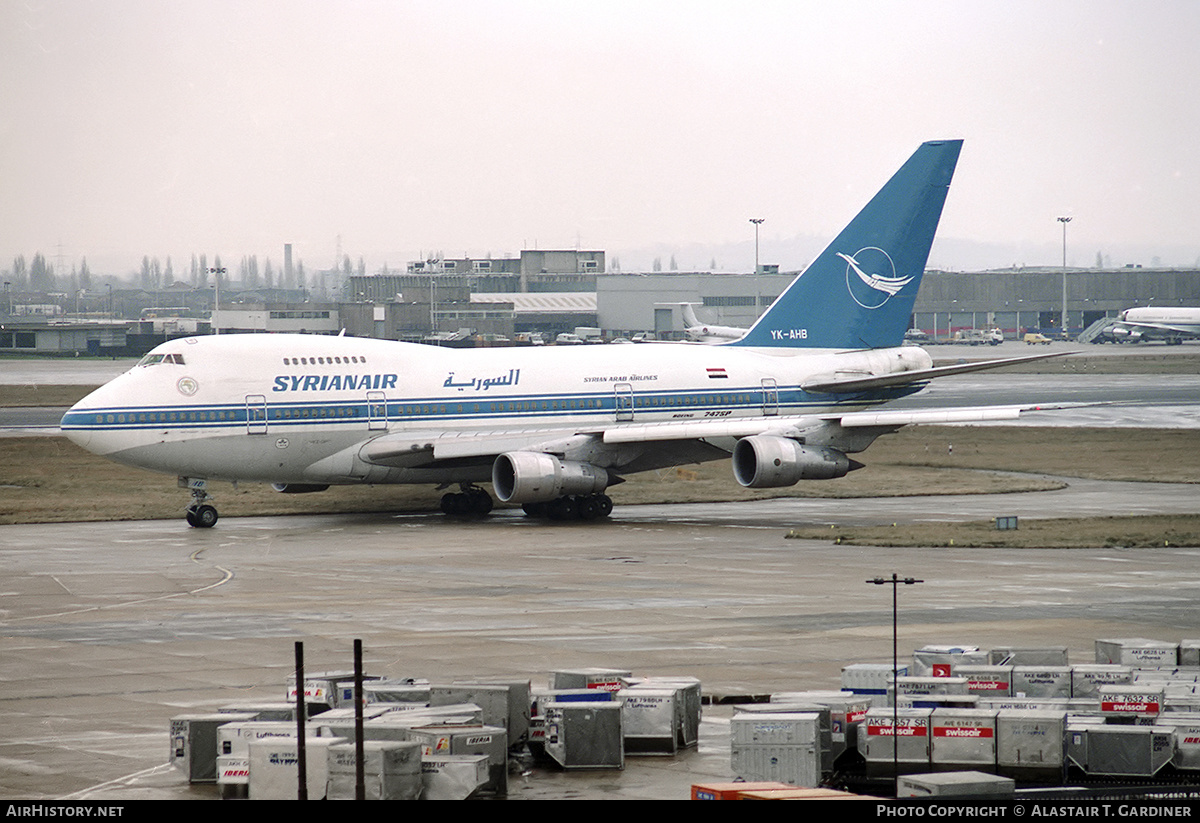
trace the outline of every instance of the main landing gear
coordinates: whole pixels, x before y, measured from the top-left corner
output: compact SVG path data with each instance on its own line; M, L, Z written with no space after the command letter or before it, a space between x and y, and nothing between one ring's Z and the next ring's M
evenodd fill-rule
M494 504L492 498L485 490L470 484L461 484L462 491L457 493L448 493L442 496L440 505L444 514L455 516L482 516L488 514L492 509Z
M189 525L196 528L210 528L215 525L218 520L218 511L210 502L212 498L206 491L206 481L200 479L186 478L181 477L179 481L181 485L191 490L192 500L186 511L186 520Z
M613 509L613 502L609 496L602 493L586 495L571 495L560 497L551 501L524 504L522 508L527 516L558 520L580 520L589 521L608 517Z

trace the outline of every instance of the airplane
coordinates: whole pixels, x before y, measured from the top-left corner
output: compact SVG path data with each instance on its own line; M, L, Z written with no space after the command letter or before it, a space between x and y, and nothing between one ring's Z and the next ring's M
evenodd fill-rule
M701 323L696 314L693 304L682 301L679 306L685 327L685 332L690 340L695 342L714 343L739 339L746 334L747 328L713 325Z
M1107 332L1117 341L1138 342L1154 339L1163 339L1169 344L1182 344L1184 338L1200 337L1200 308L1180 307L1176 308L1158 307L1134 307L1121 312L1112 327Z
M632 473L729 458L738 484L753 488L786 487L804 479L835 479L864 466L850 456L863 451L878 437L910 424L1010 419L1031 406L887 411L870 407L919 391L934 378L1051 356L1039 355L937 367L924 349L901 345L963 141L945 140L922 144L828 247L743 334L718 346L670 343L638 346L451 349L375 339L311 335L222 335L171 340L155 348L130 370L87 396L65 413L60 428L76 444L115 461L178 476L191 495L185 518L192 527L211 528L219 517L207 484L215 480L268 482L283 493L317 492L336 484L432 483L445 492L440 505L448 515L487 514L495 501L481 485L490 482L500 502L520 506L532 518L593 520L609 516L613 503L605 491Z

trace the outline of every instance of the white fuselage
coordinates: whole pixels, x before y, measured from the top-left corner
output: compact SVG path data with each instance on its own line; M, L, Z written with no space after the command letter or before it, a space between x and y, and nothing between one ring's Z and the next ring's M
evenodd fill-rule
M1184 307L1138 307L1126 310L1119 315L1117 327L1130 336L1165 338L1200 337L1200 308Z
M809 350L770 350L678 344L472 349L452 349L360 338L307 335L233 336L179 339L159 346L138 366L84 398L63 418L62 430L81 446L120 462L187 477L293 483L474 482L487 479L486 460L443 462L430 469L417 459L376 465L358 456L367 443L382 437L453 438L464 443L510 435L547 438L659 421L711 420L805 414L859 408L886 400L886 394L809 395L800 386L815 376L882 374L930 367L928 354L913 348L838 353ZM641 455L608 456L615 469Z

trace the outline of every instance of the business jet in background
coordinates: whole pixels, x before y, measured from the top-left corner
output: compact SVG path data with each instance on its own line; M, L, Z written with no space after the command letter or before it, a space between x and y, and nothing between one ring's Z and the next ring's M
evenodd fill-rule
M1137 342L1160 339L1170 344L1181 344L1185 338L1193 338L1200 337L1200 308L1180 307L1176 308L1162 307L1137 307L1122 311L1108 332L1114 340L1126 342Z
M695 342L710 343L719 343L738 339L744 336L748 329L743 328L700 323L692 303L683 302L678 304L685 328L685 332L689 339Z
M627 474L730 457L736 482L751 488L789 487L801 479L836 479L863 466L849 455L861 453L878 437L911 423L965 422L1016 417L1021 406L918 411L867 410L886 401L919 391L932 378L1004 365L1045 355L935 368L925 350L901 345L962 144L956 140L924 143L828 247L745 333L725 344L454 349L361 338L306 335L226 335L172 340L155 348L137 366L81 400L62 418L62 430L80 446L119 462L178 476L193 495L186 521L196 527L213 527L219 515L208 492L208 481L262 481L285 493L316 492L335 484L434 484L446 490L441 507L449 514L484 514L494 506L486 482L502 502L521 505L529 516L588 520L609 515L613 503L605 491Z

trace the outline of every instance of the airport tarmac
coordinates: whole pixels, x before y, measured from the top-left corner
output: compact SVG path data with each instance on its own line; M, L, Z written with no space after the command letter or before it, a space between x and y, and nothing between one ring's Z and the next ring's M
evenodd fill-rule
M867 549L784 539L785 524L815 519L854 523L864 517L966 517L963 498L906 498L902 500L800 501L661 507L623 506L604 524L552 524L506 513L478 522L448 520L439 515L223 518L213 531L191 529L178 520L1 527L0 696L0 795L9 799L215 798L213 786L190 786L167 763L169 718L247 699L282 699L296 640L304 641L307 671L349 668L354 638L363 639L366 670L372 674L440 680L475 676L529 677L538 688L555 668L615 667L643 674L699 677L706 695L724 697L837 686L842 665L891 659L891 594L866 580L895 572L926 581L900 591L900 653L930 643L1068 646L1073 662L1092 662L1095 638L1139 636L1173 640L1200 637L1200 581L1193 573L1200 550L1027 550ZM625 770L565 772L545 768L511 779L510 798L686 798L693 782L729 778L728 706L706 707L700 745L676 758L628 757ZM1155 486L1136 500L1130 484L1078 484L1081 509L1198 511L1194 490ZM1019 495L1024 500L1051 499L1048 509L1071 506L1065 491Z
M891 595L865 580L894 572L926 581L900 591L900 653L928 643L1068 646L1073 662L1091 662L1096 638L1137 636L1176 640L1200 637L1200 581L1193 573L1200 550L1037 550L870 549L783 539L790 526L968 519L1200 512L1195 486L1070 480L1067 489L1023 494L840 501L799 499L678 506L622 506L603 524L548 523L501 512L482 522L449 521L438 514L223 518L213 531L189 529L181 520L0 527L0 718L0 798L207 799L217 796L213 786L190 786L167 764L169 718L246 699L282 699L296 640L305 642L308 671L349 668L353 639L363 639L367 672L394 678L528 677L540 688L553 668L629 668L637 674L697 676L708 696L752 696L783 690L836 687L842 665L891 659ZM570 772L542 769L510 780L511 798L685 798L693 781L729 779L728 706L706 707L699 746L675 758L627 758L624 771ZM1059 385L1075 399L1124 393L1127 425L1196 420L1200 392L1192 375L1126 380L1124 376L967 376L943 380L918 396L942 403L1006 402ZM0 362L0 382L99 383L96 363L54 362L26 367ZM1112 425L1114 405L1097 412L1102 425ZM115 374L129 364L103 362Z

